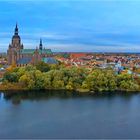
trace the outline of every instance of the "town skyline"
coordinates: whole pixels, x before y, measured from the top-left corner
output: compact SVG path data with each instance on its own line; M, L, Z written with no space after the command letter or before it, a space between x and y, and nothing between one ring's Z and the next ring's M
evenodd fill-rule
M0 39L1 37L0 46L0 52L6 52L9 44L11 40L16 22L18 23L19 29L19 33L21 37L22 42L26 48L33 48L37 46L40 38L42 38L44 46L50 48L55 52L76 52L136 52L140 52L140 20L139 22L140 17L139 12L140 6L138 1L111 1L107 0L93 1L88 0L88 1L82 0L84 1L75 0L73 1L67 0L61 1L63 0L55 1L57 0L50 1L40 0L42 1L24 0L19 1L15 0L5 0L7 1L1 0L0 3L0 14L2 15L0 21Z

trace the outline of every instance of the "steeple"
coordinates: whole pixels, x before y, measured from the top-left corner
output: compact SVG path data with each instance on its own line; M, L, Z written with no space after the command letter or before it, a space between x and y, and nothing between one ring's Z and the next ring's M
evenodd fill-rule
M42 39L40 37L40 41L39 48L41 51L43 47L42 43Z
M16 22L15 33L15 35L18 35L18 26Z
M18 26L16 22L16 24L14 34L12 38L12 43L11 44L15 47L21 46L20 36L18 34Z

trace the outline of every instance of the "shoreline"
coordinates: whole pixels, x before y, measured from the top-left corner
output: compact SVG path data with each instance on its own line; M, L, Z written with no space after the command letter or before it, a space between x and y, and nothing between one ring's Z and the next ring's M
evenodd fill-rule
M140 92L140 90L131 91L129 90L116 90L110 91L112 90L100 91L94 91L79 89L74 90L62 89L28 89L22 88L24 89L20 88L22 89L0 89L0 92L12 92L10 93L17 92L27 92L25 91L30 92L38 92L38 91L42 92L53 91L51 92L56 91L71 92L71 93L74 92L81 94L90 94L90 95L94 94L92 95L97 94L101 94L112 93L110 94L115 93L115 94L118 93L116 94L127 93L136 93Z

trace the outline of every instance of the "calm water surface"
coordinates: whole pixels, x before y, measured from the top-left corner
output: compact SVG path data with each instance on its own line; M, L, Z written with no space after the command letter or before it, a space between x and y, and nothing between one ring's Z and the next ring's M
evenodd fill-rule
M46 92L40 91L36 92L24 92L6 93L0 92L0 138L140 138L140 94L111 94L86 96L80 95L76 93L69 93L62 91L48 91Z

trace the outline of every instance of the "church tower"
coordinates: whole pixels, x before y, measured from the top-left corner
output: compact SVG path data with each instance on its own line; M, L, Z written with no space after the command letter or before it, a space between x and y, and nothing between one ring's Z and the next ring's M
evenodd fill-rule
M42 50L43 49L42 40L41 38L40 40L39 49Z
M18 32L18 28L17 23L16 25L13 37L12 38L12 46L16 48L20 47L18 48L22 47L21 46L20 42L21 43L20 35L19 37Z
M18 26L17 23L14 31L14 35L13 35L11 44L9 44L9 47L7 53L8 59L8 63L9 65L14 64L16 64L17 60L21 59L20 58L20 53L22 48L23 50L23 44L21 44L21 40L19 35L18 32Z

